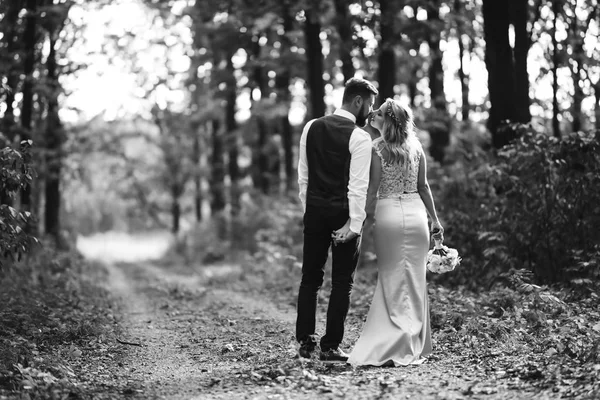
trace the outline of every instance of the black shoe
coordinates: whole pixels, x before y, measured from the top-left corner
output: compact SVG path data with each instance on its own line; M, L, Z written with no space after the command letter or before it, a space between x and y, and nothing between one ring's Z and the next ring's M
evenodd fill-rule
M348 355L338 348L339 349L332 349L325 351L321 351L320 354L320 359L321 361L330 362L346 362L348 359Z
M315 350L315 346L309 343L302 343L300 347L298 353L300 357L310 359L311 357L311 353Z

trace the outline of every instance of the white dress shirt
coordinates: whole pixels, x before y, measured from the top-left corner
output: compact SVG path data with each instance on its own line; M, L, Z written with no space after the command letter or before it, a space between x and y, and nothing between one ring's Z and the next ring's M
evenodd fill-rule
M371 159L372 140L369 134L361 128L355 127L351 135L349 142L349 151L351 155L348 189L348 198L350 222L350 230L358 234L360 234L366 216L365 207L367 191L369 180L369 174ZM300 140L299 153L298 173L299 195L304 211L306 210L306 198L308 183L308 167L306 151L306 141L308 131L314 120L314 119L305 124ZM350 119L353 123L357 122L355 116L346 110L338 109L333 114Z

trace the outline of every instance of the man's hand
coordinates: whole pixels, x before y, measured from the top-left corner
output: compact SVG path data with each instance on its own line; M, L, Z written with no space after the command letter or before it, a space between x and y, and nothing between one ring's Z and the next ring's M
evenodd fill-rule
M332 232L332 238L335 245L349 241L353 239L359 235L351 230L350 229L350 219L348 219L344 226Z

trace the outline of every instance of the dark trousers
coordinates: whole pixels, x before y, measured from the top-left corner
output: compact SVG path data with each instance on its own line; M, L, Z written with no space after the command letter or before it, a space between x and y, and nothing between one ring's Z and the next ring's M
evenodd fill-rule
M333 231L342 227L348 220L349 214L347 209L335 209L307 206L304 216L304 237L302 278L299 291L297 306L296 339L300 342L316 345L315 327L318 292L322 285L329 248L333 245L332 249L332 288L329 300L325 335L320 340L321 351L336 349L342 341L344 333L344 324L348 312L355 271L360 254L359 247L359 237L347 242L334 245L331 236Z

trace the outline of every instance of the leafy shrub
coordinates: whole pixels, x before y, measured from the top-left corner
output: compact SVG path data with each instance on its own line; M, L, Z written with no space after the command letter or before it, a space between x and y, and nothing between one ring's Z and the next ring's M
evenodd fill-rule
M33 216L28 212L21 212L10 205L19 191L25 187L31 184L33 173L31 156L29 150L32 141L25 141L20 144L24 150L20 152L9 147L5 147L0 150L0 193L3 203L9 204L0 204L0 250L0 270L7 261L12 262L20 260L21 256L28 252L33 244L37 243L37 239L27 233L27 224L31 222Z
M597 228L600 218L600 144L593 132L578 132L559 139L535 131L526 125L514 124L507 127L517 131L518 139L501 149L497 155L474 154L467 159L446 169L439 185L441 214L448 228L446 234L464 255L463 267L444 278L458 283L473 283L488 280L507 270L526 268L532 270L541 281L552 282L597 277L599 272L597 256L600 233Z
M0 277L0 362L0 398L14 398L49 399L73 397L73 382L81 378L79 373L68 372L76 366L66 356L81 348L87 348L87 352L97 351L99 355L108 348L104 342L113 342L120 332L110 304L112 300L100 283L106 280L107 272L102 265L85 262L79 253L59 251L48 241L40 251L34 252L20 268L12 268ZM26 380L33 387L29 390L23 391L21 383Z
M182 235L176 242L171 252L184 257L187 263L200 260L206 264L238 256L253 255L257 258L262 258L268 255L277 254L284 256L297 254L302 244L302 215L301 206L295 201L285 196L276 197L266 196L257 192L252 192L242 201L239 213L233 217L225 214L216 215Z

